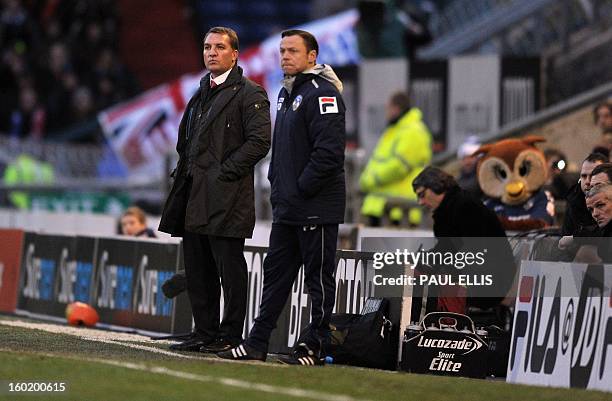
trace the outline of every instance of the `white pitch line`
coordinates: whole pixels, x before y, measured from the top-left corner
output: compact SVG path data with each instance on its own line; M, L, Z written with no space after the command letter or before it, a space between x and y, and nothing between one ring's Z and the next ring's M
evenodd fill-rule
M187 359L203 359L203 358L190 355L182 354L153 347L136 344L126 343L118 341L101 339L99 338L85 336L81 336L82 339L85 340L98 342L110 344L123 346L131 348L160 354L165 355Z
M4 320L0 319L0 325L40 330L56 334L61 334L73 336L80 338L84 340L104 343L122 346L169 356L186 359L199 360L205 360L211 362L217 362L253 365L262 365L266 363L258 361L240 361L226 360L202 354L196 356L162 349L134 343L134 342L157 343L159 342L171 344L175 342L163 340L161 341L152 340L148 337L136 334L118 333L83 327L75 327L62 325L43 323L28 322L19 320ZM274 364L265 364L269 367L280 368L286 368L288 365Z
M59 324L30 322L19 320L7 320L1 319L0 324L17 327L42 330L49 332L76 336L80 337L86 335L92 338L111 339L121 341L146 343L167 344L171 344L174 342L167 340L153 340L147 336L138 334L101 330L95 328L68 326Z
M283 387L251 382L232 378L207 376L169 369L161 366L148 366L141 364L108 359L92 358L79 358L49 353L32 352L33 354L64 358L76 360L93 362L122 367L129 369L167 375L190 380L205 382L215 382L229 387L233 387L280 395L285 395L300 398L306 398L324 401L371 401L366 399L358 399L347 395L326 393L292 387ZM0 325L42 330L49 332L72 335L86 340L124 346L166 355L190 359L211 360L211 359L182 354L142 345L128 343L87 335L81 332L83 328L74 328L63 326L25 322L17 320L0 320ZM220 362L238 362L249 364L266 365L270 367L287 367L287 365L273 365L260 362L220 360ZM61 330L64 329L75 329L78 331L70 330ZM133 337L130 341L136 341ZM104 332L105 336L110 333Z
M292 387L283 387L224 377L216 377L175 370L160 366L149 366L142 364L108 359L94 358L79 358L72 356L48 353L32 352L28 351L27 354L41 355L53 358L69 359L77 361L81 361L104 364L133 370L169 376L189 380L203 382L220 384L225 386L279 395L301 398L313 399L319 401L371 401L371 400L355 398L347 395L327 393L312 390L308 390Z
M148 366L140 364L111 360L97 359L85 359L88 361L95 362L141 371L165 375L189 380L221 384L226 386L249 390L253 390L277 395L281 395L325 401L370 401L363 399L357 399L347 395L333 394L291 387L283 387L251 382L232 378L220 377L215 377L174 370L159 366Z

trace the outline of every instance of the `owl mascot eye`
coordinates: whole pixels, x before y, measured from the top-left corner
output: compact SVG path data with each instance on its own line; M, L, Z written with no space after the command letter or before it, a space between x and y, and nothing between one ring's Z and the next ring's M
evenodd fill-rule
M474 154L482 156L478 164L478 181L482 190L486 196L485 205L496 213L506 230L522 231L547 227L553 224L553 217L547 210L549 200L542 187L545 183L547 178L547 169L544 154L533 145L546 139L535 135L521 138L501 140L495 143L481 146Z

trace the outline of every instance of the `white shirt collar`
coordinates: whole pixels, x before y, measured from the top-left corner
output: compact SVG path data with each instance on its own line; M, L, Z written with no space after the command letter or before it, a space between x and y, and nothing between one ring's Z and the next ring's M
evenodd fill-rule
M233 67L232 67L224 73L220 75L213 79L211 74L211 81L213 81L218 85L220 85L224 83L229 75Z

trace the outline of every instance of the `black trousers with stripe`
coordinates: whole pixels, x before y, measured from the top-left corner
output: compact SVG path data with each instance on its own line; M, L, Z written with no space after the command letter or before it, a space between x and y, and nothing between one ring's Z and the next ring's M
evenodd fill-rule
M327 342L329 335L329 321L335 302L335 258L338 230L338 224L299 226L274 223L271 230L268 253L263 263L264 283L259 313L246 341L248 345L261 351L267 352L270 335L287 300L300 267L304 264L304 278L307 291L311 299L311 319L313 329L309 335L308 345L314 350L320 350L323 344Z

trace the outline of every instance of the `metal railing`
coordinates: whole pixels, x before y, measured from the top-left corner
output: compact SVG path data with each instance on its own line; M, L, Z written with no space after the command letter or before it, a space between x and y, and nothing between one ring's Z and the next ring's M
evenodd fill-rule
M484 142L491 142L519 134L524 132L530 129L547 123L568 113L585 106L594 104L599 101L603 100L612 96L612 80L606 84L576 96L566 101L540 111L529 116L503 126L497 131L486 137L480 138ZM456 157L457 149L453 148L434 156L433 164L438 165L444 164Z
M112 194L121 193L129 195L132 202L142 200L159 206L163 205L170 189L171 182L168 176L176 162L171 154L168 155L165 170L168 172L161 177L144 177L136 178L132 177L106 178L100 176L99 166L108 151L105 145L77 145L29 140L19 140L0 135L0 162L5 165L10 164L19 154L27 154L38 160L43 160L54 167L55 178L51 184L35 183L8 185L0 179L0 204L10 207L8 193L18 191L39 195L56 195L81 193L96 194ZM359 222L362 197L359 191L359 177L367 160L363 149L347 150L345 157L345 163L347 194L346 222ZM266 157L255 166L255 211L258 219L271 220L272 214L270 202L270 186L266 176L270 158Z
M55 175L59 176L79 178L96 177L99 175L98 168L100 162L105 156L106 147L101 145L87 144L70 144L63 142L59 142L43 141L31 139L17 139L4 135L0 135L0 161L4 164L8 164L12 162L14 158L21 154L27 154L38 160L46 161L51 164L54 168Z
M438 13L432 15L431 27L432 33L437 37L441 37L465 26L480 18L495 9L512 3L514 0L455 0Z
M447 9L433 19L433 29L438 38L429 46L418 51L419 58L426 59L445 58L470 51L501 52L508 55L537 55L553 43L561 43L566 48L569 44L570 35L588 26L592 26L596 32L609 27L610 15L612 11L612 0L516 0L509 1L495 0L456 0Z

